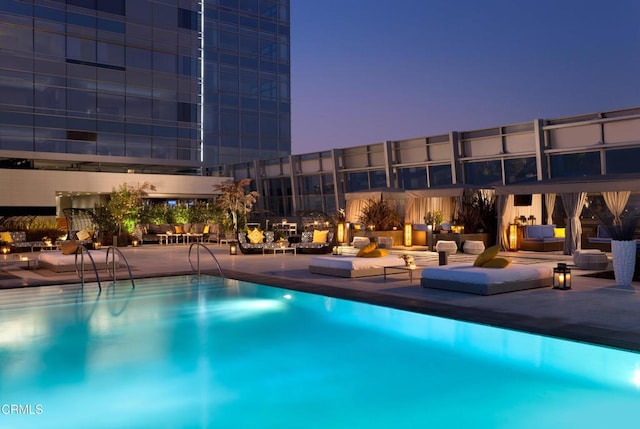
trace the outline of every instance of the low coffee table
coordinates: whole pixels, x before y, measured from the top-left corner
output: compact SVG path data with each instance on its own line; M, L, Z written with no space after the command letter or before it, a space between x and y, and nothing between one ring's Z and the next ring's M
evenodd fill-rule
M405 265L398 265L396 266L387 266L383 267L384 281L386 281L387 275L395 274L399 274L404 272L408 272L410 281L411 283L413 280L413 272L419 270L423 267L413 266L415 267L409 267Z
M2 255L0 258L0 265L10 265L25 264L28 269L34 269L38 268L38 260L32 257L15 255Z

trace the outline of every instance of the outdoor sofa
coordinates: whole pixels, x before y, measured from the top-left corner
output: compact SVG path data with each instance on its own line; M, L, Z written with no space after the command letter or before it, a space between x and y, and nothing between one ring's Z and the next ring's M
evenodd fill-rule
M15 251L19 251L23 249L29 249L32 251L36 248L40 248L46 245L44 243L42 240L38 241L27 241L26 235L26 231L11 231L9 232L4 232L0 233L0 242L6 242Z
M334 244L333 237L334 239L334 232L326 230L316 230L312 231L308 231L302 232L300 242L291 244L291 246L296 248L297 253L318 254L326 254L332 252Z
M565 238L564 237L564 228L558 228L553 224L551 225L528 225L524 227L524 233L520 245L521 250L540 251L546 252L549 251L559 251L563 250Z

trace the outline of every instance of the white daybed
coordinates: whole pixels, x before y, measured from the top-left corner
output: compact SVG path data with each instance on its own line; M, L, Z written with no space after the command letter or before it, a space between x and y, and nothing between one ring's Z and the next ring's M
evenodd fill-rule
M552 267L540 264L528 265L511 264L505 268L484 268L471 265L445 265L425 268L422 272L421 285L426 288L440 289L452 291L484 295L488 295L551 286L552 282Z
M384 267L402 265L403 261L396 255L389 255L382 257L370 258L351 256L330 256L320 256L312 257L309 264L309 272L316 274L320 274L350 278L381 275L384 273Z
M57 251L44 251L39 253L38 258L38 266L41 268L45 268L55 272L70 272L76 270L76 254L65 255ZM90 251L98 270L104 270L107 268L105 251ZM93 270L90 258L85 253L84 258L84 270ZM119 266L119 258L117 254L115 256L117 269ZM80 259L82 255L77 255L78 259L78 266L80 267ZM110 254L110 264L112 260L112 254Z

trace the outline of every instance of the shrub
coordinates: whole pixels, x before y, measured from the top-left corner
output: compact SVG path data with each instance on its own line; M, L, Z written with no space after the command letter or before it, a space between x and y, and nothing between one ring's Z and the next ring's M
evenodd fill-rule
M396 205L394 201L381 199L379 200L369 199L366 203L359 217L359 221L365 224L365 228L373 224L377 230L391 230L395 227L398 228L402 227L403 222L398 213Z

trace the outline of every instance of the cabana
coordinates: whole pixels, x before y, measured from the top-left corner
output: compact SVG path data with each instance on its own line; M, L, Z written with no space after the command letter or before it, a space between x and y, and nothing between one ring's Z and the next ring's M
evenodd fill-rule
M382 188L366 191L349 193L345 194L346 206L345 212L346 216L346 220L352 223L358 222L363 209L369 200L393 200L401 218L404 218L405 214L406 195L404 190L395 188Z
M496 203L498 218L498 242L505 250L508 246L508 226L512 219L515 195L533 195L532 201L540 201L540 203L532 206L532 211L536 212L541 218L543 202L547 212L546 223L552 224L551 216L557 199L563 204L567 218L563 253L569 255L581 248L582 228L580 217L587 198L587 193L601 193L609 210L614 218L619 218L624 211L631 189L640 189L640 179L621 178L612 181L610 176L606 179L590 178L582 180L573 179L539 181L496 187Z

